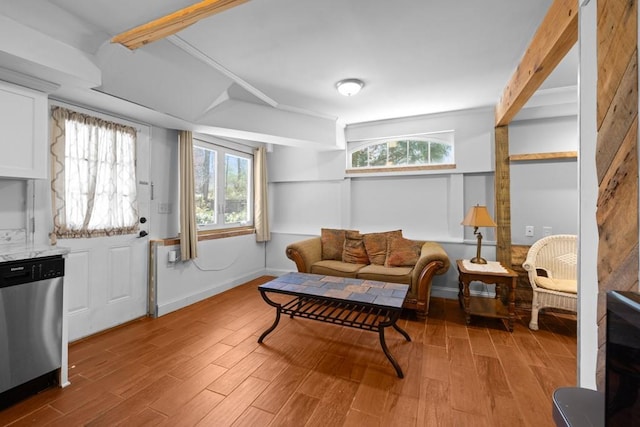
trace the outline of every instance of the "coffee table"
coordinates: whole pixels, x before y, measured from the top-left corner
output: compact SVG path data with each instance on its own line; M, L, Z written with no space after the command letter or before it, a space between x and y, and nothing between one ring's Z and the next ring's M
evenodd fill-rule
M258 287L264 301L276 308L276 317L274 323L258 338L258 343L262 343L265 337L275 329L279 322L281 314L310 319L369 331L378 332L382 350L394 368L399 378L404 376L400 366L390 353L385 340L385 328L392 327L401 334L407 341L411 341L409 334L397 325L403 302L408 291L408 285L375 281L301 273L288 273ZM268 297L270 293L292 296L287 302L279 303Z

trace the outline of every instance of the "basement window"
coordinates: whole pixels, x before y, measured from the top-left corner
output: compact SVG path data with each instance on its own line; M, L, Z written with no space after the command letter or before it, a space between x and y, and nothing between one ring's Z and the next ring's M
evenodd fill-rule
M253 155L222 146L194 139L193 153L194 157L194 174L196 222L200 230L206 230L249 226L253 224L252 187Z
M451 168L455 168L454 155L454 131L442 132L390 138L355 141L349 143L347 172L355 173L360 172L389 172Z

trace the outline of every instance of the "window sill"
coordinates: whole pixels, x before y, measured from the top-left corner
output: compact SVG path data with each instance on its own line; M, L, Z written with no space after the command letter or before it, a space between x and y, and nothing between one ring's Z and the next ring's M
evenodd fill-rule
M212 230L200 231L198 233L198 242L203 241L219 239L240 236L244 235L255 234L255 229L252 225L251 227L239 227L233 228ZM159 243L164 246L180 245L180 240L179 236L174 238L170 238L153 240L154 243Z
M346 169L346 174L378 174L391 173L404 172L408 173L413 172L432 171L452 169L456 169L456 164L439 164L437 165L424 165L418 166L396 167L367 168L365 169Z

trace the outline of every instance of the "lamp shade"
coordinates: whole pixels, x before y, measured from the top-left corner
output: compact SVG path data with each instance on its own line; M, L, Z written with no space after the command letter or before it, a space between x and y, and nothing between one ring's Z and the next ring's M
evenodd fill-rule
M485 206L476 205L470 208L465 217L461 223L461 225L476 227L497 227L497 224L494 222Z

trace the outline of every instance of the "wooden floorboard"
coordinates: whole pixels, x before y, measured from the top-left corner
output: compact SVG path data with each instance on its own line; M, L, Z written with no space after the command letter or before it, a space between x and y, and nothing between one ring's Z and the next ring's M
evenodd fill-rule
M576 317L569 314L549 312L540 314L540 331L528 330L529 312L523 311L510 334L500 320L473 318L469 326L456 300L432 298L428 319L420 322L411 311L404 313L398 324L411 335L411 343L392 330L386 332L387 344L406 375L400 380L381 350L377 333L284 316L277 328L258 345L257 338L274 320L274 309L263 302L256 287L271 278L263 277L158 319L141 319L72 344L69 351L71 385L63 389L52 388L0 411L0 426L118 426L353 426L553 426L551 394L556 387L576 386Z

